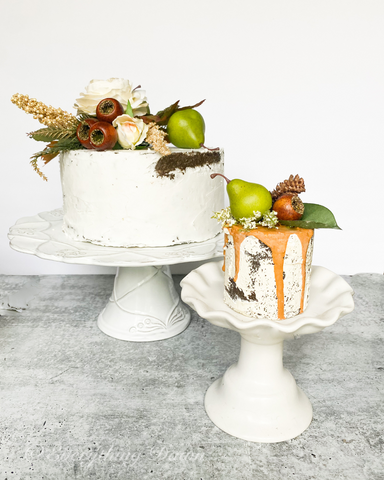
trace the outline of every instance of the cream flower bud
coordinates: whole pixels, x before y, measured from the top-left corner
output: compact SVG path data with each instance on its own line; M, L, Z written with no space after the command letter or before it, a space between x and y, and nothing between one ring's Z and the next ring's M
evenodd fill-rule
M139 145L145 140L148 129L148 127L142 120L137 118L133 118L126 114L124 114L116 118L112 123L114 127L117 127L118 141L121 146L125 149L134 149L136 145Z

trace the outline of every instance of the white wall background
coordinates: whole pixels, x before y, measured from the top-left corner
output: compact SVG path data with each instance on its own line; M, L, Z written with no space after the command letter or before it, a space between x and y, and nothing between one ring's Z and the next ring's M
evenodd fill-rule
M328 267L338 273L384 272L382 204L384 136L384 2L380 0L191 0L104 1L100 0L15 0L1 3L0 56L1 86L0 241L0 274L95 273L112 271L101 267L72 266L43 260L10 250L7 238L8 229L17 219L61 206L61 192L57 160L44 168L50 182L44 183L29 166L29 158L41 146L24 134L39 127L37 121L12 105L9 99L15 92L27 94L44 102L70 111L77 95L92 78L125 77L146 89L152 110L156 111L179 99L186 105L206 97L206 103L200 109L207 123L207 145L225 147L227 176L260 183L271 189L291 173L298 173L306 179L307 193L302 196L304 201L323 204L334 212L342 231L317 230L314 263Z

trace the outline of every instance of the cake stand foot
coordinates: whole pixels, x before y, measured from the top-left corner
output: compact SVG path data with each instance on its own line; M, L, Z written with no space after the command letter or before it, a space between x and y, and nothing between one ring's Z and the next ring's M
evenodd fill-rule
M214 382L208 390L205 397L205 409L211 420L222 430L236 437L253 442L272 443L289 440L301 434L309 425L312 419L312 407L310 401L298 386L289 371L284 368L282 362L283 342L271 344L254 343L252 339L242 337L240 354L238 362L230 367L223 376Z
M103 332L112 337L123 340L141 342L161 340L175 336L186 329L190 321L190 312L181 301L175 289L169 266L145 266L143 267L119 267L117 272L111 297L107 305L98 317L98 326Z

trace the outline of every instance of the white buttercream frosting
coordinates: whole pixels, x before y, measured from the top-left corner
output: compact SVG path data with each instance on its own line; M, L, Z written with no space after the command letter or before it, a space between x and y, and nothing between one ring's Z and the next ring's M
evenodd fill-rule
M223 173L224 168L223 151L220 163L185 169L184 173L175 169L174 178L158 176L155 167L161 155L151 150L110 150L101 152L86 150L78 150L63 153L60 159L64 212L63 231L76 241L87 241L106 246L163 246L204 241L217 235L220 231L220 227L212 217L213 213L224 207L224 185L222 178L210 179L210 173ZM172 152L183 152L187 153L206 150L191 150L171 149Z

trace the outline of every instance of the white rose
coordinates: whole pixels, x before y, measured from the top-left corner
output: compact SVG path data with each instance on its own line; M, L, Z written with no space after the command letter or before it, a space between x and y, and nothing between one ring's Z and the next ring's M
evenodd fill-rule
M133 118L128 115L124 114L116 118L112 123L114 127L117 127L118 141L121 146L126 149L134 149L136 145L139 145L145 140L148 129L148 125L144 124L143 120L137 118Z
M85 93L81 93L80 98L76 99L75 108L77 108L80 113L86 113L92 115L96 115L96 108L99 102L105 98L113 98L119 101L125 110L129 99L135 116L148 113L148 105L145 90L140 90L138 89L132 90L132 86L129 80L117 78L111 78L107 80L92 80L85 89Z

